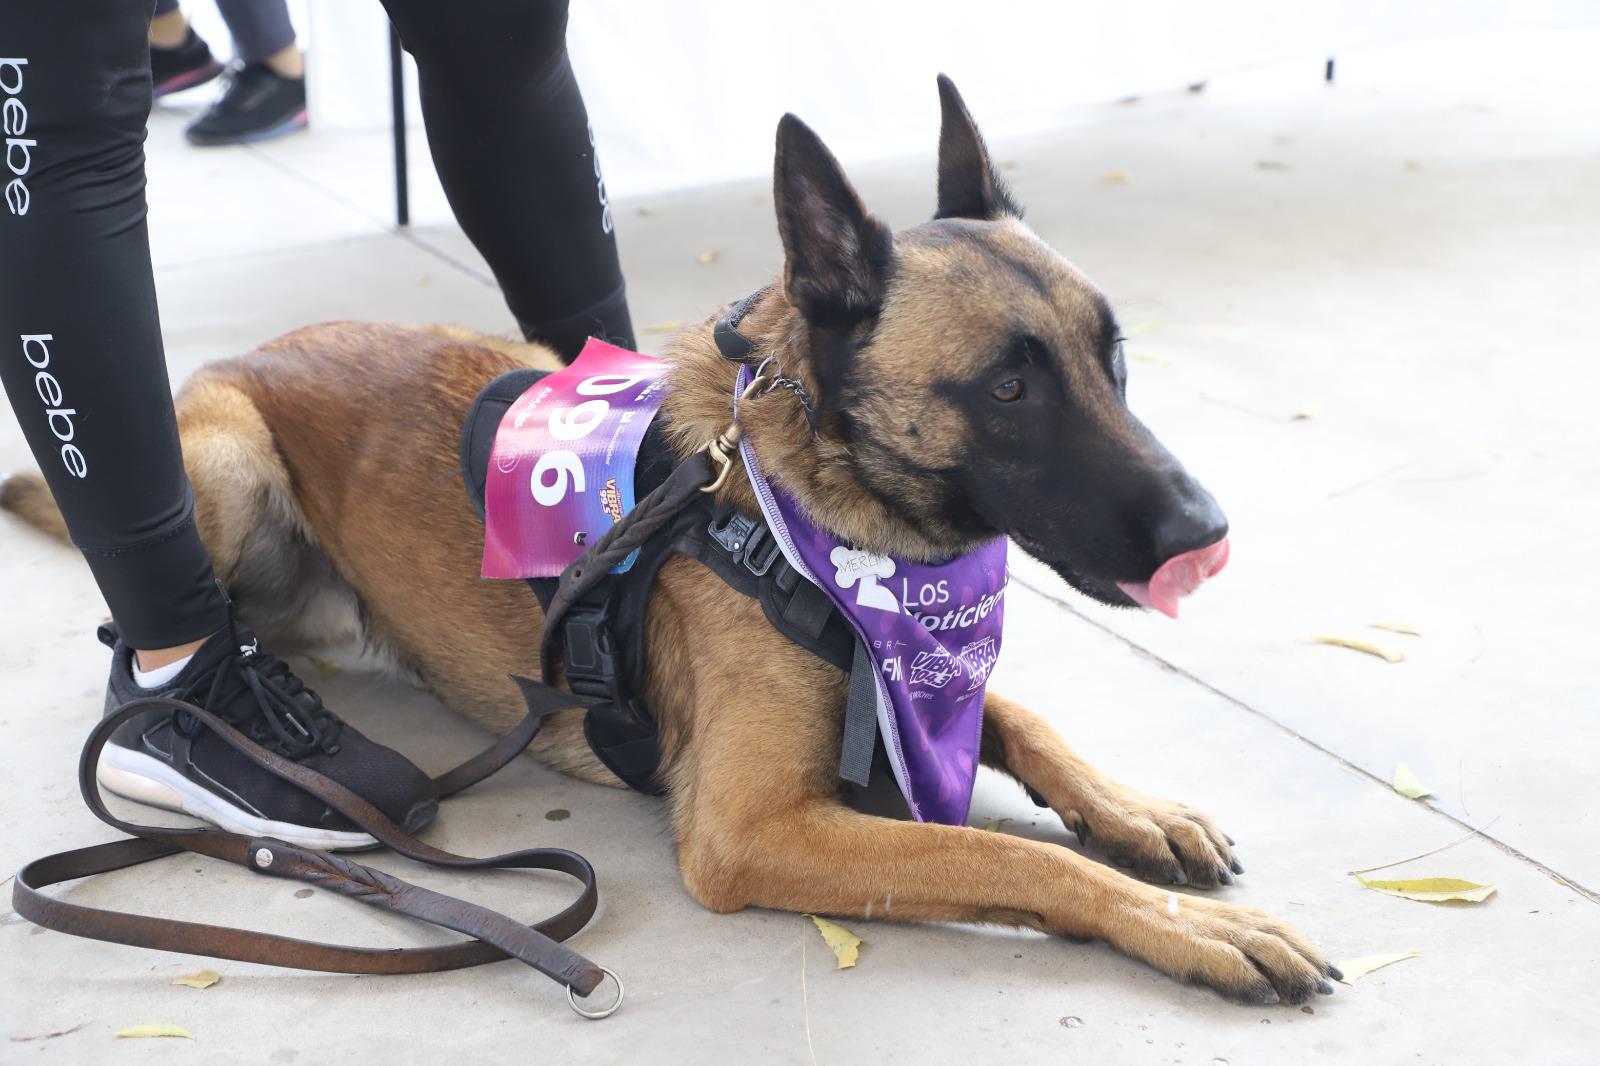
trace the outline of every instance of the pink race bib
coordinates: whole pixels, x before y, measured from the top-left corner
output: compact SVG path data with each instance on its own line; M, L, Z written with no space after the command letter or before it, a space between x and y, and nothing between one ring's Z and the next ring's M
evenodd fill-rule
M574 364L539 380L516 400L503 417L492 448L485 489L486 531L481 576L492 578L556 577L634 505L634 471L639 447L664 397L668 363L591 338ZM625 572L635 560L632 554L613 570Z

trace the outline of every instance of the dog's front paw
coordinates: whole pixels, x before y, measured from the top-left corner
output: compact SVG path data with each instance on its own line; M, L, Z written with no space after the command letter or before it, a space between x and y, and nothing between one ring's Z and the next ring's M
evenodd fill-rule
M1140 889L1144 894L1132 920L1119 920L1106 939L1126 953L1186 982L1207 985L1230 999L1250 1004L1303 1003L1315 993L1332 994L1330 979L1342 979L1342 974L1293 929L1262 911L1202 898Z
M1148 881L1210 888L1234 883L1234 875L1243 873L1243 867L1231 851L1232 840L1217 827L1210 816L1177 803L1159 800L1125 789L1089 810L1081 809L1061 812L1064 822L1084 842L1093 846L1114 862L1130 868L1136 875Z

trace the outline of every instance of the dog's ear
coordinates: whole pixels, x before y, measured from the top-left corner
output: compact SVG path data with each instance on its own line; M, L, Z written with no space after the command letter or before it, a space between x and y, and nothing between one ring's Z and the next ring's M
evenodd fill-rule
M774 182L774 197L780 234L785 252L784 283L786 297L810 321L829 326L848 326L876 312L882 298L892 259L891 230L868 213L833 155L811 129L792 114L786 114L778 125Z
M938 163L938 206L934 218L961 218L994 220L1007 215L1020 218L1022 211L996 173L980 133L953 82L948 76L941 74L937 78L942 113Z

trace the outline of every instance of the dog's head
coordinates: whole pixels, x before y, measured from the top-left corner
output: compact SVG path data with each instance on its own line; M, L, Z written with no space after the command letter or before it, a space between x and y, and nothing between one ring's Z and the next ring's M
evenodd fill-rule
M921 544L921 555L955 554L1003 532L1085 594L1108 604L1153 606L1175 616L1177 599L1220 568L1227 556L1226 519L1214 500L1131 412L1126 403L1126 369L1117 322L1106 299L1086 277L1024 225L954 84L941 75L942 124L938 166L938 208L932 220L894 234L866 210L832 154L809 128L790 114L778 126L774 198L785 253L784 296L805 320L805 358L822 427L864 490L905 524L906 542Z

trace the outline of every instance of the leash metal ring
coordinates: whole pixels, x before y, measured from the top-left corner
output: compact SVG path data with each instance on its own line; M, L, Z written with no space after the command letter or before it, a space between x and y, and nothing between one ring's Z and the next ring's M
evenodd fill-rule
M608 968L600 966L602 973L610 978L616 983L617 991L616 999L609 1006L596 1010L587 1010L579 1004L571 985L566 986L569 1004L575 1012L586 1019L595 1020L606 1018L615 1013L624 1000L625 992L623 983L618 975Z

